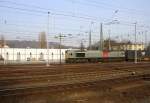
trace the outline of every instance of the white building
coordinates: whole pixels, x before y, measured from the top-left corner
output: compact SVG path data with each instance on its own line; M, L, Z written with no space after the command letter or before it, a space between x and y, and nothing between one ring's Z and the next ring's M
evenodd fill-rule
M5 61L10 62L15 62L13 61L18 62L45 62L49 60L52 63L61 61L60 60L60 49L48 49L50 50L45 49L41 49L25 48L0 48L0 54ZM61 49L61 60L64 61L65 59L65 51L68 49Z
M137 45L133 44L119 44L111 46L111 49L114 50L144 50L145 48L144 44L135 44Z
M145 48L144 44L135 44L137 45L133 44L127 44L129 45L124 45L125 50L144 50Z

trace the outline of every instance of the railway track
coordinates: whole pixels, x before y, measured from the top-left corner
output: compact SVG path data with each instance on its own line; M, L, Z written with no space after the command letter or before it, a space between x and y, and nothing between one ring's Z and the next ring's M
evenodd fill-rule
M11 70L9 66L8 69L4 68L5 69L0 69L0 94L1 96L10 95L15 95L17 91L19 93L23 91L35 89L34 90L41 88L53 87L53 88L61 86L73 85L80 84L88 84L92 82L102 81L113 80L121 78L138 77L150 74L150 70L149 69L150 65L148 64L141 64L135 66L134 64L129 66L126 66L122 67L122 65L112 64L108 65L104 64L103 65L97 64L98 65L90 64L88 65L77 65L75 66L73 65L69 67L69 65L55 66L54 66L50 68L42 68L39 66L33 66L31 67L33 68L29 69L30 66L24 67L23 68L15 66L14 66L13 70L12 68Z
M59 75L60 75L61 78L66 75L69 74L71 75L69 76L76 74L74 73L83 75L85 74L92 73L96 73L100 72L103 76L103 73L108 74L110 73L108 72L112 72L117 73L119 71L121 71L133 73L140 70L143 71L143 69L140 67L136 68L138 67L133 68L135 67L128 68L130 67L126 68L127 67L117 67L119 68L111 69L112 70L104 69L106 70L102 69L102 70L97 69L93 70L94 69L90 70L86 70L85 72L73 70L66 71L64 70L65 71L50 70L46 71L48 70L44 71L46 70L42 71L30 71L24 72L26 71L17 72L19 71L11 72L12 73L5 72L1 73L0 78L0 82L5 81L5 82L8 81L15 80L15 78L17 82L13 81L16 83L19 82L17 81L23 79L22 82L24 79L28 79L33 78L31 79L38 78L48 78L55 77ZM149 70L149 67L144 67L144 71L145 70Z
M42 67L47 68L51 68L51 67L53 68L58 67L56 68L61 67L70 68L74 67L72 68L77 67L75 68L80 67L85 67L94 66L95 67L96 66L109 67L124 66L130 65L131 66L136 66L134 65L138 66L145 65L149 65L149 61L148 63L146 62L147 63L144 62L143 64L143 62L135 64L131 62L123 62L121 63L96 63L86 64L88 63L80 64L69 64L55 65L50 65L50 67L46 67L45 65L0 65L0 70L3 69L1 70L6 69L16 69L17 68L22 69L22 68L26 69L37 68L42 68L40 67L44 68Z
M82 64L70 65L51 65L50 67L42 66L38 65L40 66L27 66L29 65L25 66L24 65L22 66L16 66L18 65L14 66L0 66L0 72L5 71L16 71L20 70L21 71L26 70L24 71L29 70L43 70L41 69L42 67L44 71L44 69L59 70L77 69L84 70L84 72L86 67L86 70L98 67L98 68L102 69L102 68L106 69L110 68L113 69L111 68L123 67L127 67L142 66L150 66L150 65L149 63L137 64L136 65L132 63L121 63L119 64L84 64L80 65Z
M71 74L61 75L50 75L50 77L48 76L42 76L30 77L20 78L16 78L14 79L18 81L18 79L24 83L19 85L15 85L0 87L1 88L0 93L2 95L1 93L10 91L23 90L33 88L40 88L49 86L54 87L54 86L67 85L73 84L86 83L90 82L101 81L113 79L125 78L130 77L134 77L139 76L146 75L150 74L150 70L146 70L142 71L136 71L136 74L133 75L132 72L126 71L127 72L123 71L114 71L110 73L96 73L98 72L82 73ZM43 83L41 78L46 78L44 79L49 80L47 82ZM34 83L35 78L36 79L38 79L37 83ZM33 83L31 84L27 84L27 81L29 82L29 81ZM26 82L24 81L27 80ZM15 82L14 80L13 82Z
M116 79L112 81L113 80L99 81L92 81L84 83L73 84L59 85L56 86L46 85L33 87L33 86L21 88L11 89L6 89L2 91L0 91L0 98L4 98L4 97L6 98L12 96L14 97L18 96L16 97L23 95L30 95L30 94L32 95L44 93L44 94L46 93L50 93L61 92L68 91L76 89L79 89L84 88L82 89L89 88L101 88L107 90L105 91L109 91L111 90L111 86L114 86L114 84L120 84L125 83L132 82L134 86L134 82L136 82L136 81L140 83L140 81L143 77L142 76L138 76L138 77L135 76L131 78L127 77L128 78L122 78ZM141 84L141 86L143 86L146 84Z

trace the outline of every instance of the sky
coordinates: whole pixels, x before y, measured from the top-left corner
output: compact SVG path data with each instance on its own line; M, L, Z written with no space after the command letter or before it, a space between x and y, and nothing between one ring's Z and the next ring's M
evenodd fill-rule
M45 31L48 36L48 41L58 42L59 40L54 37L60 34L60 33L67 36L63 39L63 43L69 45L80 45L81 40L88 46L88 33L91 29L92 33L92 43L96 43L99 39L100 23L103 23L104 37L105 39L109 37L108 32L110 30L110 37L119 41L125 40L129 40L134 41L134 23L137 22L137 36L138 42L145 42L146 32L147 34L147 43L150 39L148 36L150 32L149 30L150 18L149 19L150 13L150 6L149 8L150 0L0 0L0 35L4 35L6 39L11 40L38 40L38 36L40 32ZM48 12L50 12L49 19L48 18ZM116 20L117 22L111 23Z

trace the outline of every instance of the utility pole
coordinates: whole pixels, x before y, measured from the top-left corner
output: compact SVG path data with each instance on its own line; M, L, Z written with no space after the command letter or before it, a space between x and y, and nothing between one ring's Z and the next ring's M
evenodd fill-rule
M135 24L135 58L134 62L136 65L137 61L137 23L133 23Z
M84 45L85 40L83 38L81 41L80 48L81 52L84 51L85 48Z
M60 65L61 63L61 43L62 35L60 33L59 37L60 43L59 47L60 51Z
M91 50L91 30L90 28L89 35L89 50Z
M147 48L147 31L145 31L145 51Z
M111 42L110 44L111 39L110 41L111 30L108 30L109 38L109 42L108 40L109 44L108 43L109 47L109 52L111 49Z
M62 54L61 56L61 50L62 46L61 48L62 41L62 37L63 38L67 36L63 35L61 33L57 36L54 37L59 39L59 49L60 57L59 62L61 66L62 63L61 58Z
M99 48L102 52L103 50L103 24L101 22L100 27L100 46Z
M90 28L89 35L89 50L93 49L91 47L92 42L91 44L91 39L92 29L92 25L95 23L93 22L90 23L90 27L89 30Z
M48 68L49 64L49 39L48 41L49 37L49 18L50 12L48 12L48 16L47 27L47 61L46 65Z

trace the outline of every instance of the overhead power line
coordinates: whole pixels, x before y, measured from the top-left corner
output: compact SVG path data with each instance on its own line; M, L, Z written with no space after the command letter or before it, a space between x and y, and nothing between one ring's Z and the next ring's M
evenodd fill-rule
M94 18L86 17L74 15L69 14L57 13L52 12L49 14L54 15L65 16L70 17L83 19L96 21L100 21L98 19ZM9 6L4 6L0 5L0 7L5 8L13 9L18 10L29 12L31 12L43 14L47 14L47 12L46 11L34 10L27 9L15 7Z
M111 9L116 10L117 9L121 11L122 14L123 12L126 13L131 13L137 15L144 15L144 16L150 13L143 14L145 13L142 12L146 12L145 11L134 9L132 9L120 6L117 6L105 3L100 1L86 0L86 3L85 1L71 0L64 0L70 2L74 1L72 2L80 5L89 6L96 8L101 8L109 10L113 10Z
M5 6L7 8L17 9L20 10L21 9L25 11L41 13L45 13L46 11L46 14L48 10L49 11L51 12L51 15L56 15L67 16L79 18L84 19L98 20L100 19L97 19L101 17L94 17L84 14L76 14L76 15L72 12L57 11L51 9L39 7L40 6L31 5L23 4L10 1L0 1L0 2L4 2L12 4L19 6L27 7L32 8L33 10L30 9L24 9L26 8L23 9L18 7L18 8L7 6ZM0 7L4 7L4 6L2 6ZM34 8L35 9L37 10L34 10ZM77 16L80 15L82 16Z
M109 7L118 8L118 9L121 8L120 10L129 11L127 12L132 12L143 13L144 11L143 10L133 9L125 7L121 5L120 7L120 5L116 5L105 3L101 1L91 0L93 1L89 0L85 0L90 3L91 3L104 5Z
M47 13L49 10L51 15L55 15L69 17L75 18L82 19L90 21L97 21L99 24L100 20L100 19L97 18L99 17L84 16L76 15L71 13L67 14L69 13L65 13L61 12L63 13L56 12L52 10L44 8L38 7L39 6L34 6L23 4L20 5L20 4L13 2L5 1L11 4L14 4L18 6L13 7L15 6L10 6L0 5L1 8L6 8L20 11L33 13L41 15L47 15ZM121 23L117 25L132 26L134 25L132 24L128 22L129 23L122 21L121 22ZM14 24L19 27L21 26L24 27L30 27L25 25L20 25ZM137 25L137 27L141 27L143 26ZM55 27L55 29L60 29L56 27ZM79 30L74 30L77 31L81 31ZM104 20L108 20L110 19L106 19ZM26 8L26 7L30 7L28 8ZM20 6L24 6L22 7ZM25 7L24 9L23 7L24 7ZM10 25L12 25L11 23Z
M14 7L8 6L4 6L0 5L0 7L5 8L18 10L28 12L32 12L40 14L45 14L46 16L47 12L46 11L34 10L22 8ZM55 13L51 12L51 15L55 15L64 16L76 18L90 20L100 22L97 18L93 18L87 17L79 16L68 14L59 13ZM109 20L111 19L106 19ZM131 24L130 22L129 24ZM122 22L123 22L123 21L122 20Z
M83 19L96 21L100 21L99 17L92 17L87 15L81 16L77 15L73 15L75 14L71 12L67 12L70 14L68 14L63 11L59 11L61 12L59 13L55 12L51 9L40 7L35 5L31 5L19 3L14 2L10 1L8 1L0 0L0 2L8 3L16 5L26 7L33 8L35 9L29 9L17 7L7 6L0 5L0 7L14 9L24 11L38 13L47 14L47 11L50 11L51 15L67 16L70 17ZM84 3L87 5L91 5L95 7L97 7L97 5L100 9L99 4L101 4L107 6L111 9L112 9L112 8L116 10L116 8L113 8L113 4L111 7L110 4L107 4L99 1L99 2L94 0L94 1L87 0L87 2L77 1L75 1L73 0L74 3L78 3L79 4L84 5ZM127 8L125 8L123 9L130 12L133 11L140 12L140 11ZM111 20L110 19L106 19L105 17L106 22L107 20ZM61 13L63 12L65 13ZM92 3L89 3L90 2Z
M45 14L48 12L38 10L34 10L21 8L17 7L7 6L0 5L0 7L12 9L21 10L22 11L33 12Z

